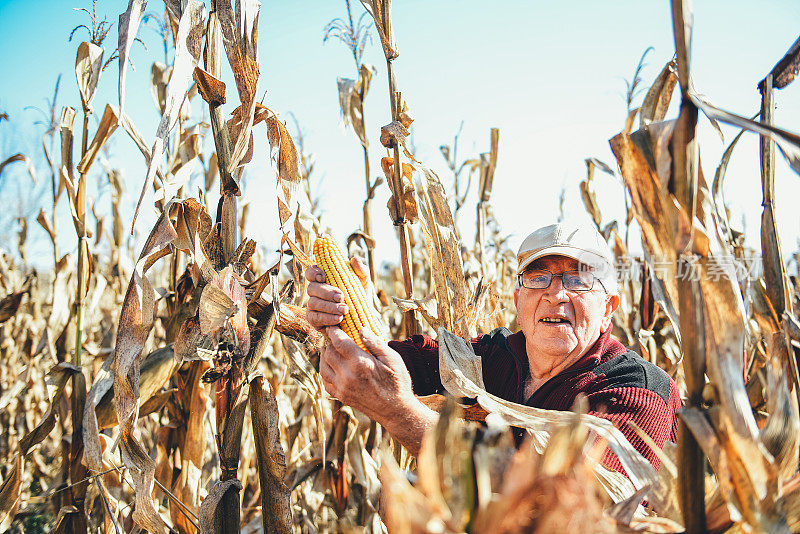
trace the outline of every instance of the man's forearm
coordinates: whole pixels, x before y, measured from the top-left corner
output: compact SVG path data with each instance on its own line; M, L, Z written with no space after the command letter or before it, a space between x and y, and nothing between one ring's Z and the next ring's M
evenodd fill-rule
M375 418L387 431L415 456L419 454L423 438L426 432L434 426L438 420L439 414L425 405L415 397L411 401L389 414Z

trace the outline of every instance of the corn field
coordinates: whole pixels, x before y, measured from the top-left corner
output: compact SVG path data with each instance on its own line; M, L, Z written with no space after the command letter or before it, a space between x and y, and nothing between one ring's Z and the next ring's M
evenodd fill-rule
M164 12L149 11L145 0L131 0L115 24L99 19L92 4L75 50L75 77L59 81L78 85L80 100L57 107L54 94L41 140L47 172L36 171L35 154L0 154L0 170L25 165L32 180L48 180L49 191L35 220L50 236L53 269L43 273L26 262L27 221L23 219L13 253L0 255L0 532L350 533L693 532L800 532L800 364L799 280L782 248L774 211L776 157L781 157L800 175L800 135L782 127L774 93L791 84L800 68L800 39L757 84L763 106L756 117L719 108L694 85L691 58L692 12L689 0L670 0L675 53L655 78L629 84L627 119L607 135L616 162L586 156L586 175L578 187L586 211L630 276L621 281L621 306L613 317L614 336L675 379L683 400L677 442L655 449L662 465L657 472L609 421L588 415L579 403L573 412L546 411L510 403L486 393L467 340L501 326L516 330L513 294L517 258L492 209L492 190L504 137L488 125L482 151L462 156L457 136L439 149L452 175L441 177L416 156L410 133L415 103L405 101L395 63L402 51L392 25L391 0L345 1L343 15L324 28L326 42L352 54L358 79L338 78L339 109L355 150L363 151L363 167L350 172L363 194L363 223L357 228L334 228L336 211L321 216L314 163L296 119L272 105L259 65L258 1L166 0ZM314 241L333 230L346 232L345 253L363 259L370 289L366 299L394 340L423 332L440 340L440 375L449 395L423 399L441 415L415 458L375 422L327 395L318 371L325 336L306 321L306 268L314 263ZM722 190L727 167L741 135L759 135L762 192L761 248L749 248L726 207ZM157 24L172 60L162 63L159 50L150 50L151 87L128 84L131 51L146 24ZM720 160L701 165L696 131L700 119L739 128ZM277 197L244 199L243 172L258 160L269 161ZM600 172L621 180L627 211L623 220L609 220L596 194ZM130 179L113 163L111 139L125 135L134 142L148 170ZM150 90L161 118L155 133L137 128L138 109L126 104L126 93ZM258 244L246 234L254 209L276 212L282 239ZM389 268L379 268L373 227L388 216L397 238ZM111 219L97 216L87 194L97 174L109 193ZM371 93L388 90L390 106L382 117L365 117L364 103ZM95 97L99 82L118 84L118 101L100 103ZM607 445L620 458L625 473L609 470L598 461ZM386 65L364 64L364 48L373 44L382 50ZM509 427L527 429L528 441L516 449ZM391 193L386 209L372 201L383 187ZM369 159L371 142L386 149L379 163ZM462 208L475 209L475 227L463 225ZM103 42L112 25L117 24L118 44ZM631 105L637 85L644 96L640 105ZM58 215L57 206L68 206L72 221ZM477 205L467 206L468 192L477 193ZM0 129L14 122L0 114ZM64 239L77 246L63 253Z

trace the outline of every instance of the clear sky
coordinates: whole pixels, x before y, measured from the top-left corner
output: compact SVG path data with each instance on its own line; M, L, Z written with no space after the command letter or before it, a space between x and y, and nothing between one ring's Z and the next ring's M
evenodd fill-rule
M503 230L511 234L514 248L529 231L556 219L560 189L566 187L568 217L585 217L577 185L585 175L584 158L591 156L615 164L607 142L622 128L625 116L624 79L630 77L643 50L652 45L642 77L647 86L673 54L671 14L668 0L550 1L394 0L393 19L400 56L396 61L397 82L416 120L412 128L418 158L435 170L448 187L451 179L437 147L451 140L464 120L460 152L464 157L488 150L489 128L500 127L500 148L492 204ZM352 133L342 130L335 78L356 75L349 51L339 42L322 43L324 25L332 18L345 15L344 0L268 1L262 2L259 30L260 71L259 95L266 91L265 104L291 123L287 113L293 112L305 130L306 146L315 155L317 190L326 211L325 220L340 240L360 226L364 187L361 149ZM67 40L71 29L88 18L72 8L91 5L71 0L0 1L0 107L12 120L0 123L0 160L20 150L41 160L39 114L25 106L44 106L59 73L63 73L59 104L80 108L73 70L75 51L87 34L80 29L71 43ZM797 38L800 27L800 3L792 0L706 0L695 2L693 62L694 85L715 104L748 117L759 109L758 83ZM758 245L761 198L756 136L748 133L733 154L724 191L737 223L744 218L750 244ZM246 174L245 197L253 205L249 235L273 250L278 244L273 172L269 166L265 131L260 125L256 130L255 157ZM136 71L129 73L127 110L150 144L159 119L149 91L150 63L164 58L155 31L145 26L139 33L149 50L136 43L131 54ZM389 121L385 63L376 37L364 57L378 69L365 109L373 172L380 172L379 127ZM800 197L800 180L777 155L777 217L785 250L795 250L800 228L795 204ZM134 206L145 172L144 160L121 129L113 137L114 164L125 169L128 206ZM389 190L383 185L374 206L378 259L396 261L398 249L385 206ZM800 82L777 93L776 124L800 132ZM724 144L701 117L701 155L706 176L712 177L722 151L737 131L726 127ZM606 217L621 215L622 189L612 176L597 177L600 204ZM117 103L117 63L104 71L94 105L100 114L106 102ZM31 195L30 189L0 188L2 205L19 209ZM99 1L97 12L115 24L127 1ZM465 238L471 243L475 193L464 208ZM93 190L99 215L109 212L108 187ZM149 208L136 230L146 234L155 212ZM105 43L106 56L116 47L117 35L114 27ZM16 163L2 179L13 179L24 170ZM147 11L162 11L161 0L150 0ZM45 237L33 222L30 238ZM234 86L228 85L228 103L236 100ZM12 248L6 229L0 247ZM60 223L65 230L71 226L65 210ZM50 255L46 246L37 254L45 262ZM66 250L75 244L64 232ZM364 9L355 1L354 12L360 14ZM151 193L144 206L153 206Z

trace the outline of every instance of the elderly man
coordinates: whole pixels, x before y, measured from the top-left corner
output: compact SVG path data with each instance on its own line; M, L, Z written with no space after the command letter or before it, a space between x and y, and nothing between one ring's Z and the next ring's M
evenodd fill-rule
M675 412L681 405L675 382L663 371L640 357L611 336L611 316L620 304L613 255L603 238L593 227L558 224L537 229L524 240L518 252L518 279L513 292L520 332L499 328L472 341L473 350L481 357L484 383L489 392L510 401L544 409L569 410L580 393L587 397L590 413L613 421L637 449L658 469L660 460L626 422L633 421L661 448L666 440L675 440L676 424ZM370 354L362 350L337 327L347 309L340 291L326 283L322 271L314 265L308 269L309 320L316 328L326 328L330 342L323 351L319 369L328 393L378 422L413 453L418 451L424 432L436 422L438 415L415 397L444 392L439 376L437 341L420 334L404 341L379 342L367 329L361 333ZM622 469L618 459L607 450L602 462L613 469Z

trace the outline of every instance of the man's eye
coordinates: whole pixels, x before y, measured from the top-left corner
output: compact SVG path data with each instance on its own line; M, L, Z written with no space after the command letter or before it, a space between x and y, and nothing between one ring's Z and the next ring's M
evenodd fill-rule
M592 275L590 273L580 272L576 272L574 273L565 273L563 277L563 281L566 286L582 288L591 286L592 279Z
M540 284L546 284L547 282L548 276L544 274L540 274L542 275L536 275L528 277L529 284L530 283L539 285Z

